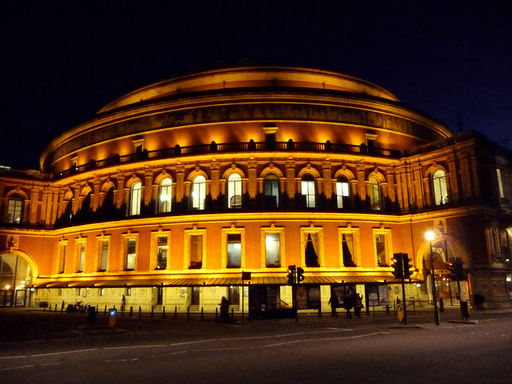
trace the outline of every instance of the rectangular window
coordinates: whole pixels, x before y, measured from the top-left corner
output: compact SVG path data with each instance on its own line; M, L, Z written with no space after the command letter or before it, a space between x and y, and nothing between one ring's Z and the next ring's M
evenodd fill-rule
M21 219L23 200L20 198L13 198L9 200L8 207L8 213L7 222L10 223L19 224L21 223Z
M134 270L136 266L136 240L135 238L131 238L127 240L126 263L126 270Z
M227 268L240 268L241 266L242 249L241 238L241 233L235 234L227 234Z
M390 257L393 253L392 248L391 234L391 230L380 228L382 229L374 229L373 233L374 243L374 248L377 265L381 267L386 267L390 265Z
M99 255L99 271L106 271L107 269L108 264L109 244L109 240L100 240Z
M85 260L85 242L80 242L78 245L78 251L77 268L77 272L83 272L84 268Z
M99 296L104 296L104 288L99 288Z
M64 273L65 269L65 265L67 249L67 244L65 243L60 243L59 246L58 266L58 273Z
M346 267L356 267L355 258L355 244L354 233L342 233L342 245L343 265Z
M239 287L237 286L231 286L229 287L228 296L229 304L233 306L239 306L240 304L240 300Z
M126 290L126 296L131 296L132 292L132 288L131 287L127 287Z
M280 233L265 233L265 253L266 267L280 267L281 265L280 258L281 250Z
M190 264L189 269L198 269L202 268L203 241L203 235L190 235Z
M168 242L168 240L167 236L159 236L157 239L157 264L156 269L166 269L167 267Z
M499 191L499 196L500 198L504 198L504 192L502 178L501 170L500 169L496 169L497 174L497 178Z

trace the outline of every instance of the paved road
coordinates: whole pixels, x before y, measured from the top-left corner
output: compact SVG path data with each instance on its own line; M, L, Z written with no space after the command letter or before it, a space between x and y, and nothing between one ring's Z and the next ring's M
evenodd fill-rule
M43 341L8 342L0 344L0 375L2 383L47 383L134 382L212 383L216 382L249 383L345 383L349 382L372 383L509 383L509 363L512 356L512 319L509 314L488 314L480 318L477 324L450 323L444 322L439 326L426 322L423 328L391 328L388 319L373 321L367 318L358 323L350 320L311 317L303 318L297 323L289 319L267 322L254 322L235 325L219 324L211 322L147 322L153 329L136 328L125 322L129 329L125 333L111 334L82 335Z

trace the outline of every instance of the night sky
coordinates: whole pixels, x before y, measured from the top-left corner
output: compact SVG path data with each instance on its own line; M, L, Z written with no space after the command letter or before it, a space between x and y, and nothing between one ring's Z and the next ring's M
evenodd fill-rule
M210 69L221 61L230 66L247 58L258 64L298 65L341 72L371 81L393 92L405 104L425 112L448 126L451 131L476 130L511 150L512 128L512 3L508 1L373 1L369 0L343 1L190 1L143 2L94 0L42 1L7 0L3 2L0 14L0 58L1 136L0 164L20 169L39 169L39 154L55 136L91 118L107 103L128 92L151 83L187 73L194 67Z

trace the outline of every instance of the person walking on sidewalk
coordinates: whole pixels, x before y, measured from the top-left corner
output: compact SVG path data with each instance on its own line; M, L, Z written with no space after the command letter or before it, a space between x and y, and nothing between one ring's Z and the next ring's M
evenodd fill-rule
M350 292L344 296L344 307L346 310L346 318L348 319L352 319L352 316L350 311L353 307L353 296Z
M356 317L360 318L361 316L361 309L364 307L362 302L362 298L359 293L357 293L354 300L354 313Z
M331 314L333 318L337 318L338 317L336 308L337 308L339 304L339 300L337 295L333 292L330 299L329 300L328 304L332 305L331 306Z

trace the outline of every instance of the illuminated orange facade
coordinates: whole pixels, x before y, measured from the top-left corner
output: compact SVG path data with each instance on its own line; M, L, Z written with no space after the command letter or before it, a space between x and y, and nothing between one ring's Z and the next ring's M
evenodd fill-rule
M468 284L463 284L463 297L481 289L491 307L511 307L506 278L510 275L511 224L510 153L469 132L455 136L441 123L404 105L391 92L363 80L333 72L293 67L237 67L201 72L156 83L127 94L104 107L95 118L60 135L51 142L40 157L41 171L18 171L5 167L0 170L0 248L1 260L0 305L74 302L80 300L96 305L116 305L124 294L128 305L144 308L169 307L214 310L225 295L235 310L255 312L278 310L282 301L291 303L292 290L287 283L287 266L303 267L306 279L298 286L299 308L326 308L332 292L354 290L366 297L377 287L380 295L392 301L399 295L391 266L393 253L407 253L415 266L406 296L429 301L432 258L440 296L455 303L455 283L449 283L447 259L461 256L469 273ZM431 228L437 234L431 245L423 236Z

